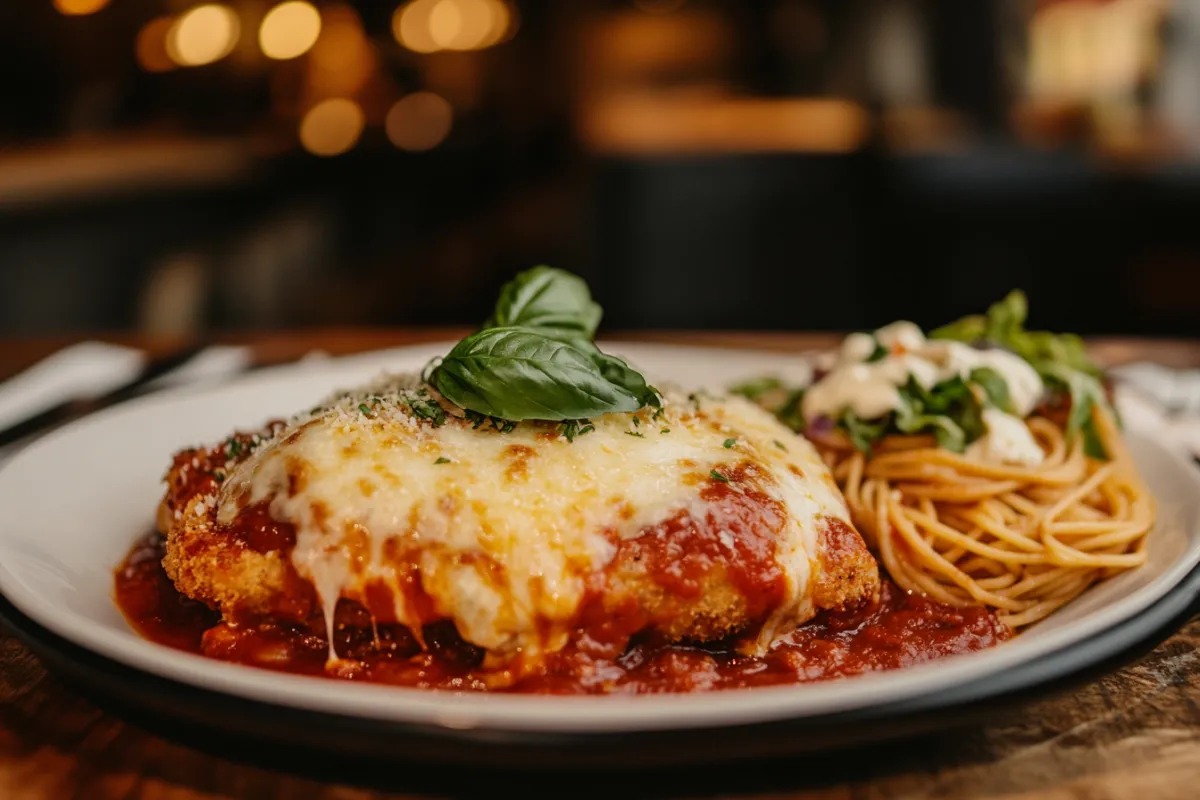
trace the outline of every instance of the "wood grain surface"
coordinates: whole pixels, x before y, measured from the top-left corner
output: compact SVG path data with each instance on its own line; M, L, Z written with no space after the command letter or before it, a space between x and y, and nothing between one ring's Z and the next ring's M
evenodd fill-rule
M434 775L416 783L401 770L362 783L363 776L334 774L327 782L300 777L296 769L267 770L177 744L144 731L102 711L58 680L10 633L0 628L0 799L75 798L161 800L214 800L222 798L298 798L302 800L366 800L374 798L512 794L563 797L701 796L859 800L891 798L1046 798L1050 800L1165 799L1200 798L1200 614L1147 651L1104 674L1058 694L1012 705L981 725L842 754L728 768L720 771L618 776L616 783L546 775L510 779L457 775L440 788ZM263 362L287 361L313 349L344 353L413 342L453 338L459 332L440 330L342 331L225 336L221 340L251 342ZM1200 366L1200 342L1103 340L1095 342L1097 354L1111 363L1147 358L1176 366ZM618 337L798 351L830 342L828 335L645 333ZM0 341L0 379L12 374L72 340ZM181 343L104 337L166 353Z

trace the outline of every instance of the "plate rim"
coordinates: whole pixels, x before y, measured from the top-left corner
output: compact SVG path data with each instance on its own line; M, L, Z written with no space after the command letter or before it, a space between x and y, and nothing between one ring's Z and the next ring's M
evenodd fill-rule
M1121 600L1118 613L1095 612L1072 626L1047 633L1031 654L1017 640L1000 647L889 672L862 675L830 682L689 695L615 696L586 697L456 693L348 683L271 672L220 662L153 644L132 632L109 630L74 612L48 609L43 599L28 591L0 558L0 590L16 609L46 630L103 657L161 677L247 699L323 713L342 714L407 724L428 724L451 729L476 729L555 733L658 731L714 725L731 726L810 717L913 698L970 684L1035 659L1047 657L1138 615L1170 593L1190 573L1200 556L1175 561L1157 577ZM149 395L80 419L28 445L0 470L0 493L27 460L88 429L109 425L144 409L298 375L315 365L304 362L273 367L230 381L184 386ZM343 371L381 367L391 359L413 358L445 345L437 342L366 352L317 362L316 369L332 365ZM612 346L631 355L637 351L685 351L726 357L749 354L787 360L790 354L742 348L619 342ZM1200 499L1200 475L1176 448L1150 430L1133 432L1147 440L1193 484ZM954 663L953 677L947 677L947 662ZM10 512L0 506L0 522ZM0 553L6 537L0 529Z

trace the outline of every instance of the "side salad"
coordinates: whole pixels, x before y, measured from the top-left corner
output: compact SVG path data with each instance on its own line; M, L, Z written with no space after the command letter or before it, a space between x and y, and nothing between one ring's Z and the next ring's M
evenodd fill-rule
M968 316L925 334L913 323L899 321L870 333L854 333L844 340L830 369L818 370L809 386L789 387L770 377L733 386L732 391L764 405L791 428L817 439L838 431L858 449L869 453L881 438L895 434L930 434L941 447L958 453L969 452L991 460L1019 464L1039 463L1043 455L1023 421L1033 414L1061 417L1069 440L1082 435L1087 454L1094 458L1107 457L1093 424L1092 410L1099 404L1112 414L1102 381L1103 375L1077 335L1025 330L1028 305L1022 291L1013 291L982 315Z

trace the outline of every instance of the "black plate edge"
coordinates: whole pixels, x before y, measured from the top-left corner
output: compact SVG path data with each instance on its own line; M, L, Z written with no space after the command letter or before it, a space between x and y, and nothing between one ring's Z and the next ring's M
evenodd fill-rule
M1136 659L1171 634L1195 612L1200 590L1200 571L1198 567L1160 600L1136 616L1085 641L993 677L936 695L854 711L751 725L671 731L593 734L560 734L480 729L457 730L433 725L397 723L295 709L236 697L176 682L97 655L42 628L0 596L0 618L57 676L105 709L155 733L225 757L303 774L370 775L394 771L398 764L465 766L495 770L600 768L621 771L647 768L716 767L742 761L820 754L968 726L1047 695L1062 692Z

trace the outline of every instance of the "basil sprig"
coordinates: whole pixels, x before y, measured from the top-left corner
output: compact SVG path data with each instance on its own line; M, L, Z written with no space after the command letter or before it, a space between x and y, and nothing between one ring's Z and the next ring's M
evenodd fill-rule
M523 272L503 288L493 314L482 329L459 342L428 375L433 386L452 403L475 414L516 422L526 420L569 421L617 412L633 412L647 406L658 407L662 403L656 390L622 359L599 351L592 339L603 313L580 277L544 266Z
M546 266L538 266L521 273L503 287L492 315L484 324L483 328L516 327L535 328L544 332L556 331L565 336L591 341L602 318L602 309L592 298L586 282L573 274Z

